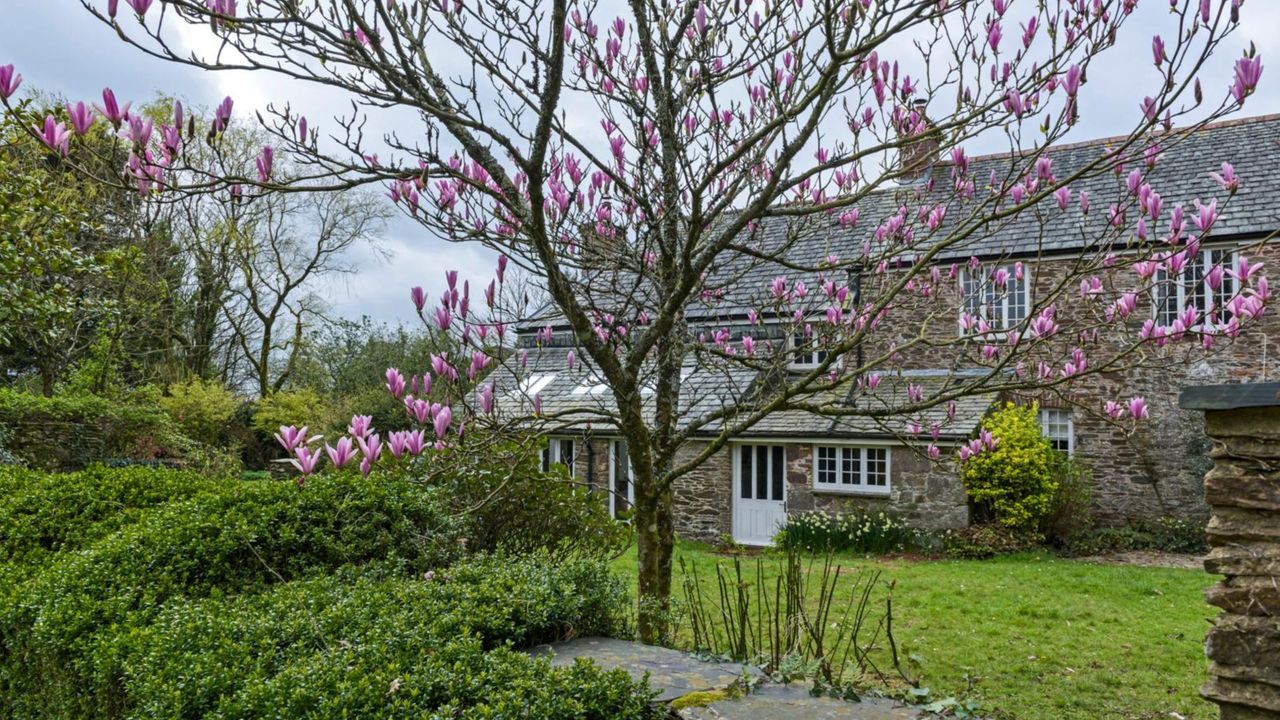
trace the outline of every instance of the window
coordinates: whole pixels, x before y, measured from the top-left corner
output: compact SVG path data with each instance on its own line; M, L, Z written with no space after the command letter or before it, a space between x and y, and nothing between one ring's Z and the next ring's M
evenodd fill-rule
M884 447L832 446L816 446L814 452L814 487L818 490L832 492L865 493L887 494L890 490L889 469L889 449Z
M553 465L563 465L568 471L571 476L575 473L574 463L575 451L574 439L553 437L548 439L547 445L542 452L542 470L547 473Z
M963 311L971 317L986 321L993 332L1006 332L1023 322L1026 318L1030 301L1029 273L1024 273L1021 279L1015 266L995 268L989 275L967 268L962 270ZM977 328L966 328L962 325L961 334L973 334L977 332Z
M812 369L826 360L828 352L820 347L820 340L815 334L805 337L803 332L792 333L789 342L789 349L791 353L790 367L797 370Z
M608 505L611 516L616 518L621 513L628 512L634 503L634 490L633 473L628 457L627 443L623 441L611 441L610 446L610 463Z
M1054 449L1069 454L1073 453L1073 425L1070 410L1043 408L1038 411L1042 433Z
M760 500L781 501L785 500L786 467L785 448L781 445L738 445L737 472L739 497L744 500Z
M1190 307L1194 307L1202 323L1212 313L1217 323L1226 322L1222 312L1227 303L1236 293L1236 280L1225 272L1217 289L1213 289L1206 278L1216 265L1221 265L1224 271L1234 267L1236 260L1236 251L1228 249L1213 249L1200 251L1183 269L1179 277L1175 279L1169 277L1167 270L1161 269L1156 272L1153 293L1155 320L1158 326L1169 327Z

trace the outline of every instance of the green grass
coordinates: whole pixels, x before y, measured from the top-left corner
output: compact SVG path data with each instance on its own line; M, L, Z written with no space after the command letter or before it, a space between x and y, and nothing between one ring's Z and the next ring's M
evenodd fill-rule
M1191 720L1217 717L1212 706L1199 698L1197 690L1207 677L1202 641L1215 610L1204 602L1202 592L1215 579L1201 571L1088 564L1034 553L982 561L925 561L840 558L846 568L882 569L884 580L894 580L894 632L903 654L919 658L918 672L934 697L962 696L979 699L984 714L1027 720L1071 718L1168 718L1173 711ZM676 595L680 598L679 558L696 565L706 593L714 591L715 563L731 563L731 559L713 554L707 546L683 543L677 548ZM635 577L635 551L616 560L616 569Z

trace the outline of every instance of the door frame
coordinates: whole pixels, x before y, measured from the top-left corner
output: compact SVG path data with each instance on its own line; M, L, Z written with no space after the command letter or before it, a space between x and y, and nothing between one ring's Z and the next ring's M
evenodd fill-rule
M606 490L608 498L608 509L610 517L617 518L617 511L615 503L617 495L614 483L617 473L618 461L617 457L618 451L626 441L619 439L612 439L608 441L609 471L606 480ZM635 486L632 469L627 458L627 504L634 509L635 501Z
M787 499L789 495L787 471L789 445L785 443L764 441L733 441L728 444L731 454L731 522L730 533L735 543L760 546L771 544L772 539L763 543L755 540L744 541L739 538L737 525L739 520L741 497L740 489L741 477L741 448L746 447L781 447L783 451L782 499L753 502L778 502L784 521L787 515ZM772 462L769 470L772 472ZM773 481L770 476L770 486Z

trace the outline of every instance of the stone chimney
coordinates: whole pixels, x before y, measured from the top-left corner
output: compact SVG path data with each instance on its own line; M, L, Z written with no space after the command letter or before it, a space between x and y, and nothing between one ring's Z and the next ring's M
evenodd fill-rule
M899 149L899 169L905 174L900 181L907 182L920 178L938 159L942 141L942 135L925 113L927 99L916 99L913 105L914 112L923 120L923 128L913 134L909 115L898 128L899 137L905 142Z

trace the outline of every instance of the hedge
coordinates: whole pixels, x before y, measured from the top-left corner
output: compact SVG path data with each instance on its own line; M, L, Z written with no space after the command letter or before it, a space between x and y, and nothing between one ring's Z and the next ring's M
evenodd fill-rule
M139 519L145 511L173 501L216 489L225 481L210 480L192 472L141 467L115 468L96 466L80 473L54 474L13 467L0 467L0 563L28 562L52 552L77 549Z
M85 664L101 630L146 623L164 602L176 598L213 596L261 590L276 583L353 564L392 558L417 572L448 564L461 553L456 520L424 489L384 478L374 482L349 473L315 478L304 488L291 483L235 482L146 512L136 521L78 551L60 553L27 577L12 573L22 584L4 590L0 610L0 638L8 666L0 677L0 695L53 691L60 687L89 699L108 694L116 669Z
M119 638L110 649L128 671L123 684L131 718L352 717L647 717L647 691L624 676L583 668L552 671L544 662L507 649L582 635L624 632L627 602L621 585L599 561L556 562L543 555L525 559L489 558L463 564L428 581L374 570L282 584L260 595L173 603L149 627Z

